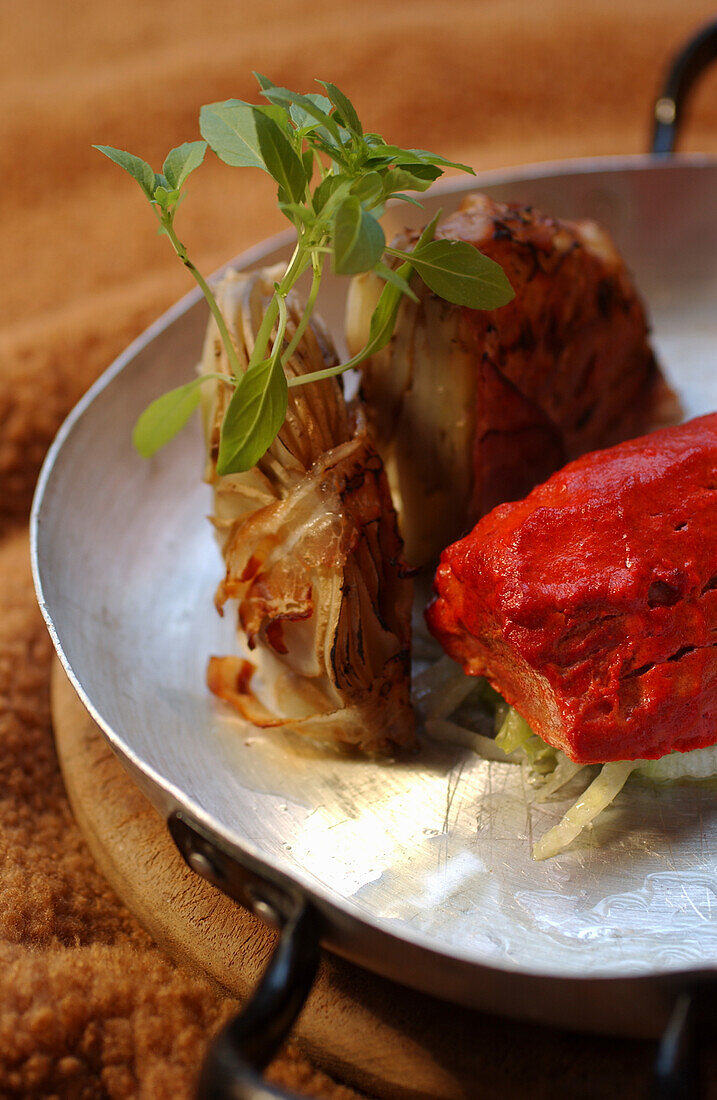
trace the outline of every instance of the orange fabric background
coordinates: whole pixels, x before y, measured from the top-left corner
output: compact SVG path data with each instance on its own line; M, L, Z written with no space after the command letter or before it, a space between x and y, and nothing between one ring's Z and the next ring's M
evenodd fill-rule
M647 143L651 105L669 57L690 31L715 13L703 0L637 0L631 4L594 0L456 0L452 3L319 0L214 0L213 4L35 0L5 0L0 45L0 148L4 150L0 234L4 256L0 358L0 822L4 860L0 872L0 1096L188 1096L204 1033L228 1010L210 989L167 964L112 895L93 866L67 807L53 753L46 705L50 648L32 597L24 526L39 465L57 426L83 391L132 337L189 287L188 278L161 238L137 186L89 146L99 142L126 148L159 165L170 147L196 137L199 105L228 97L255 98L254 68L291 87L309 91L314 75L334 81L352 97L365 123L399 144L424 146L484 168L553 158L644 151ZM255 170L237 173L210 156L193 179L177 225L196 263L205 273L282 226L269 181ZM700 84L689 110L683 148L717 152L717 71ZM328 1080L314 1079L316 1095L340 1095ZM287 1077L310 1076L304 1063L286 1062Z
M6 477L4 508L23 515L41 454L66 407L137 331L188 287L187 277L156 233L140 191L90 147L93 141L130 149L158 165L172 145L197 137L198 105L231 96L254 97L253 69L267 72L276 81L307 90L316 75L325 74L353 95L363 119L397 143L417 144L468 160L478 168L565 157L645 150L652 98L671 51L712 12L708 2L572 0L456 0L451 4L365 0L354 6L334 0L275 0L251 5L244 0L219 0L208 7L183 0L168 5L48 0L7 0L0 58L2 101L3 197L0 230L5 259L0 414L12 420L0 446L0 473ZM178 224L197 264L206 271L282 226L269 182L254 170L237 173L211 158L193 182ZM697 91L684 147L716 149L717 73L710 74ZM29 403L36 377L44 388L30 440L12 412L16 384Z

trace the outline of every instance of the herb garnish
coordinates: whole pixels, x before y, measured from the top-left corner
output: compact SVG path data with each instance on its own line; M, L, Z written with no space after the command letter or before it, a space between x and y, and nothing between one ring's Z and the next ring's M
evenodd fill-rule
M278 86L256 73L265 106L234 100L203 106L200 113L201 141L188 142L170 151L159 174L140 158L108 146L94 146L134 177L150 202L165 235L202 290L216 322L233 375L205 375L167 393L151 403L138 420L132 437L137 450L148 458L183 427L200 401L199 386L209 378L219 378L234 388L221 428L217 472L221 475L250 469L264 454L283 424L287 407L287 383L282 366L293 353L311 318L327 256L336 275L352 275L373 270L385 283L371 320L367 344L354 356L340 365L290 379L288 386L300 385L344 372L385 346L391 337L403 294L416 299L408 281L415 271L430 289L453 304L494 310L511 299L514 293L500 266L466 242L434 238L437 217L428 225L410 253L387 245L379 220L389 198L421 205L404 192L424 192L449 166L474 174L472 169L421 149L403 149L385 142L379 133L365 133L352 103L335 85L319 80L326 94L303 95ZM202 162L208 145L228 165L263 169L278 185L278 207L296 229L297 240L284 276L276 283L246 371L242 371L227 326L208 283L192 263L175 232L174 221L188 177ZM286 344L286 297L300 276L310 268L313 277L305 311L291 341ZM384 257L398 261L398 266L389 266Z

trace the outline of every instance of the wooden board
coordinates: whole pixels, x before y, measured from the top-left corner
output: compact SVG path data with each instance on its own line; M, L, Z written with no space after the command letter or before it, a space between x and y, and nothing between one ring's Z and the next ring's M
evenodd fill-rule
M317 983L298 1022L294 1036L308 1057L337 1078L385 1100L428 1097L452 1100L480 1095L481 1100L553 1097L557 1085L560 1094L577 1099L610 1096L617 1087L627 1096L643 1093L653 1050L650 1043L573 1035L464 1010L399 986L325 953ZM275 943L275 932L190 871L179 856L160 816L132 782L77 697L58 662L52 679L52 712L58 753L73 813L100 868L120 898L154 938L172 957L244 1000L256 984Z

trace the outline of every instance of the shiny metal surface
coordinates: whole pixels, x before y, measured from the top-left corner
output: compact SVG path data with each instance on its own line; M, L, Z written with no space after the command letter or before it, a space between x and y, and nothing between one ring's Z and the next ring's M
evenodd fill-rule
M472 1005L570 1026L638 1033L652 1033L664 1023L671 986L681 971L717 969L717 786L674 786L666 790L633 782L574 849L543 864L530 860L531 839L558 820L568 803L532 805L519 768L480 760L467 750L428 743L412 762L377 763L322 755L288 735L253 731L209 696L203 681L208 654L233 652L233 622L217 618L211 600L222 568L208 521L209 491L201 482L202 448L197 424L147 463L132 451L129 428L149 399L189 377L199 353L206 318L204 307L190 294L135 343L89 393L64 426L42 472L33 513L33 555L39 599L59 653L81 697L137 780L163 813L179 807L212 829L225 845L250 853L279 878L288 876L314 898L326 919L328 943L362 964L414 987ZM717 162L689 156L659 163L644 157L550 166L452 183L426 200L426 214L455 206L462 191L483 187L500 198L527 200L563 216L594 216L613 232L649 305L658 353L690 416L717 408ZM320 308L332 328L340 332L344 286L335 281ZM243 258L246 263L273 262L285 253L272 242ZM416 211L402 207L393 224L416 223Z

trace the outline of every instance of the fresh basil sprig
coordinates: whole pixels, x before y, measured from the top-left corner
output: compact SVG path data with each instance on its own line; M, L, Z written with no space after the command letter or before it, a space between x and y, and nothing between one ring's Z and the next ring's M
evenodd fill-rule
M109 146L95 146L134 177L153 207L163 232L202 290L216 323L230 363L231 376L205 375L153 401L138 420L132 437L139 452L148 457L172 438L188 420L199 401L199 386L208 378L220 378L234 389L222 423L217 468L219 475L251 469L270 445L284 422L289 386L301 385L347 371L389 343L403 295L416 299L409 283L414 272L437 294L454 304L492 310L510 301L514 293L501 267L466 242L434 239L437 217L426 228L410 252L388 246L379 220L388 199L417 203L405 191L424 192L449 166L472 174L472 169L421 149L405 149L386 143L379 133L365 133L353 103L333 83L319 81L324 93L300 94L279 86L255 73L266 104L257 105L234 99L201 107L200 130L204 140L185 143L169 153L159 174L140 158ZM202 163L208 145L228 165L259 168L276 181L278 206L296 230L297 238L292 257L266 309L246 372L241 367L228 328L209 285L189 258L173 227L187 177ZM328 256L334 272L342 276L374 271L385 284L371 320L367 343L353 358L333 367L286 380L284 370L310 320ZM292 339L287 341L286 297L300 276L311 268L312 280L308 301Z

